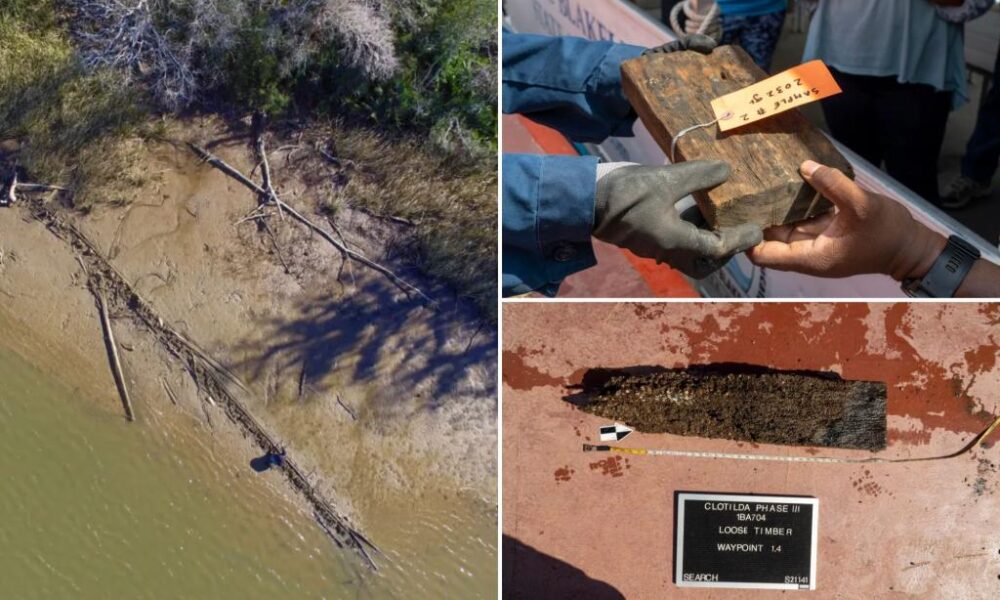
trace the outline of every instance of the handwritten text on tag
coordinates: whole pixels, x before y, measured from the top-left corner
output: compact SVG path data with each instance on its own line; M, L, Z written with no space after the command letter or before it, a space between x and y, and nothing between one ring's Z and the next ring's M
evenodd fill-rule
M841 93L841 90L826 65L820 60L814 60L807 63L797 66L759 82L713 100L711 104L721 131L725 131L766 118L805 104Z

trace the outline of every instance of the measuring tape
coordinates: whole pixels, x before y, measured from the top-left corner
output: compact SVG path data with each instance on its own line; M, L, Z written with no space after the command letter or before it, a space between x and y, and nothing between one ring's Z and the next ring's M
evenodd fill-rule
M972 450L978 445L984 444L986 439L1000 426L1000 415L989 426L968 444L956 452L945 455L925 457L901 458L883 458L879 457L857 458L843 458L824 456L795 456L765 455L713 452L690 451L646 448L630 448L606 445L583 444L583 452L608 452L644 456L663 456L697 458L707 458L758 461L789 462L853 464L876 463L894 463L919 462L948 459L960 456Z

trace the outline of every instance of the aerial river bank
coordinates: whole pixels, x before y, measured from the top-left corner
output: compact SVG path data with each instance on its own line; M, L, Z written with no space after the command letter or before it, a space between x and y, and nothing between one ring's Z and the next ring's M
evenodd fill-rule
M17 207L0 212L0 448L4 485L0 487L0 579L16 598L366 598L491 598L496 596L495 335L451 307L433 312L403 299L380 276L355 269L346 285L339 279L340 255L288 223L273 222L275 241L233 226L254 199L181 151L166 147L150 156L150 171L158 174L131 205L106 207L74 221L166 325L182 332L247 384L246 406L282 444L329 501L382 550L377 573L333 543L316 524L309 507L277 470L256 474L248 463L262 452L228 417L216 398L148 330L136 325L128 303L119 303L110 314L135 410L136 422L125 421L105 353L98 313L74 251ZM351 244L376 257L385 232L349 211L337 218ZM249 173L251 166L239 143L218 150ZM314 198L289 192L290 199L305 211ZM267 251L275 244L284 248L281 257ZM309 190L293 179L286 187Z

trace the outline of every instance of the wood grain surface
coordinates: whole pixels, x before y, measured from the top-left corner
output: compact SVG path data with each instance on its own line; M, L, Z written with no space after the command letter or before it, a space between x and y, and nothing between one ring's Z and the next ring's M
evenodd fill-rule
M694 130L679 138L676 149L677 161L704 159L725 160L734 169L729 180L716 188L693 195L709 224L715 228L755 221L763 227L800 221L831 210L832 205L803 180L799 172L800 163L809 159L840 169L853 178L850 164L825 136L797 108L723 133L714 125ZM711 100L765 79L766 75L740 47L721 46L708 55L687 51L647 55L622 63L623 86L627 97L654 138L669 157L673 135L694 125L715 120Z

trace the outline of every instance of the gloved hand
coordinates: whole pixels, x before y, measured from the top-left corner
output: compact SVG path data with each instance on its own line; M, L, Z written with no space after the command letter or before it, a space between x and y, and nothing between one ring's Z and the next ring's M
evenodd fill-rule
M641 257L655 259L698 279L706 277L726 263L731 257L760 243L763 238L761 228L753 223L714 231L697 227L695 220L703 220L696 208L694 216L682 215L676 205L681 199L695 191L710 189L726 181L731 171L729 165L721 161L690 161L666 166L643 166L626 162L598 165L594 237L627 249Z
M657 47L647 49L641 54L644 56L649 54L662 53L667 53L686 50L690 50L704 54L710 54L718 45L715 39L709 36L700 34L693 34Z

